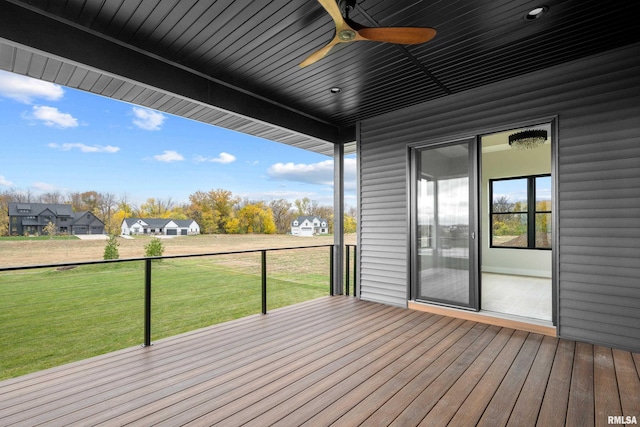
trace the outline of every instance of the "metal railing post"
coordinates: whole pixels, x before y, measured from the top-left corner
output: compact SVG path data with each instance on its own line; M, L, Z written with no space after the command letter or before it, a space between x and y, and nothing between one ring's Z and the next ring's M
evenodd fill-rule
M152 268L151 259L146 259L145 262L145 319L144 342L144 346L151 346L151 272Z
M346 295L349 296L350 294L350 245L346 245L346 263L345 267L346 273L346 280L345 284L346 290Z
M354 245L354 263L353 269L354 267L353 274L353 289L354 297L357 297L357 251L357 247L358 246Z
M261 291L262 297L262 314L267 314L267 281L266 258L266 250L261 250L261 281L262 293Z
M333 266L334 262L333 263L334 255L334 245L330 245L330 253L329 278L330 296L334 296L334 279L333 281L334 270Z

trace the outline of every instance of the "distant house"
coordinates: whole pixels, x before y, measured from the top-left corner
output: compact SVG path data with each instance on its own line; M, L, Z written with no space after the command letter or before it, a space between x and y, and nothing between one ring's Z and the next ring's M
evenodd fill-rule
M50 222L56 225L56 233L74 235L97 234L104 234L104 223L90 212L86 211L82 212L73 212L71 204L54 204L10 202L8 211L9 221L9 235L25 235L25 234L36 235L44 234L44 229Z
M200 234L200 227L195 220L175 220L163 218L127 218L123 220L121 227L121 235L195 235Z
M299 216L291 222L291 234L299 236L310 236L322 234L328 234L328 222L326 219L315 216Z

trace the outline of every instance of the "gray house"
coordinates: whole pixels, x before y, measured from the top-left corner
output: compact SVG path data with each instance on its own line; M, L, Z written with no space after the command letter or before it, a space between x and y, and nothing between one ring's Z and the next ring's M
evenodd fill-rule
M407 1L343 2L351 19L370 27L389 26L435 27L437 33L431 42L407 46L355 40L356 31L342 33L329 53L306 68L298 65L328 43L336 32L335 18L319 2L308 0L257 2L138 2L69 0L65 2L0 1L0 68L317 152L334 157L335 241L334 286L340 293L342 282L343 155L358 154L358 251L359 299L511 325L572 339L640 352L640 34L634 2L548 1L543 6L522 0L467 2Z
M74 235L95 234L104 234L104 223L94 215L88 211L82 212L73 212L71 205L61 204L24 203L10 202L8 207L9 225L9 235L22 235L26 234L37 235L43 234L45 228L49 223L53 223L56 227L57 233Z

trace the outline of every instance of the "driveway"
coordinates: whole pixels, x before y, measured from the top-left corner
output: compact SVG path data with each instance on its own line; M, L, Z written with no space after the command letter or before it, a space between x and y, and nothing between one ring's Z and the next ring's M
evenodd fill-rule
M76 235L79 239L84 240L106 240L110 237L109 236L105 234L89 234L85 235Z

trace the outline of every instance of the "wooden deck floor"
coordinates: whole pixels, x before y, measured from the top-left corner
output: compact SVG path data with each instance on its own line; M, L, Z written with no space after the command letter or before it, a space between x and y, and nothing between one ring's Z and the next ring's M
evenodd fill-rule
M0 426L69 425L109 425L176 426L181 425L322 426L327 425L468 426L472 425L573 426L607 425L609 416L640 416L640 355L606 348L452 318L365 302L350 297L328 297L272 312L265 316L253 316L157 342L151 347L129 349L1 382L0 387Z

